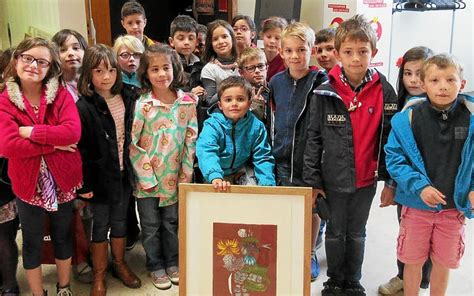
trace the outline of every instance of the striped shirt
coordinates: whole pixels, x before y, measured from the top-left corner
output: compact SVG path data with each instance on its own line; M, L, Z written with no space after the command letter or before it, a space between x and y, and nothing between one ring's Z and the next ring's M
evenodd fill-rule
M125 136L125 126L124 122L125 112L125 108L123 100L119 93L111 98L105 100L112 116L115 124L116 130L116 135L119 160L120 165L120 169L123 170L123 156Z

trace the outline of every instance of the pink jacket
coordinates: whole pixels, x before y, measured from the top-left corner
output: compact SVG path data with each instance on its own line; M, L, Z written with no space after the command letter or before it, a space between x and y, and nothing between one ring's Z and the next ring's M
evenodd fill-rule
M55 149L54 146L65 146L79 142L81 131L81 124L76 106L69 92L55 79L51 79L44 88L39 110L39 119L36 118L33 108L23 96L18 84L12 80L7 81L5 90L0 94L0 155L9 159L8 173L16 196L25 201L31 200L35 192L40 166L41 157L44 157L49 169L53 176L56 183L63 192L67 192L71 190L82 182L82 163L79 151L73 152L67 152ZM19 126L34 126L30 139L20 138L19 131Z

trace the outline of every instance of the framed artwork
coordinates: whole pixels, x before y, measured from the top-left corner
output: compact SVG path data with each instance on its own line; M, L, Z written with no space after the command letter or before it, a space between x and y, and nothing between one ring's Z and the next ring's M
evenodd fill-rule
M210 184L179 184L179 252L180 280L179 295L248 296L299 295L310 295L310 269L311 189L303 187L286 187L232 186L228 192L216 192Z

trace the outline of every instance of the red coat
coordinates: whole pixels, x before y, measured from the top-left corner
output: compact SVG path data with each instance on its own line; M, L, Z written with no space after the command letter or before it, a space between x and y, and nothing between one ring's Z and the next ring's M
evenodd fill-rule
M70 94L56 79L51 79L44 88L39 109L39 119L36 118L33 108L23 96L17 83L11 80L7 82L5 90L0 94L0 155L9 159L8 173L16 196L27 202L32 199L35 192L40 166L41 157L43 156L56 183L62 191L67 192L71 190L82 182L82 163L79 151L69 152L55 149L54 146L65 146L79 142L81 131L81 124L76 106ZM34 126L30 139L20 138L19 131L19 126Z

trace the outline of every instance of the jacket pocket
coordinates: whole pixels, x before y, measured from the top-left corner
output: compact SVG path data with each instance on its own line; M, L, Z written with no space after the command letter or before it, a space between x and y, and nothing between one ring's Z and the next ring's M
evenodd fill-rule
M463 257L465 249L465 245L464 236L462 233L460 236L458 247L458 251L457 258L458 261Z

